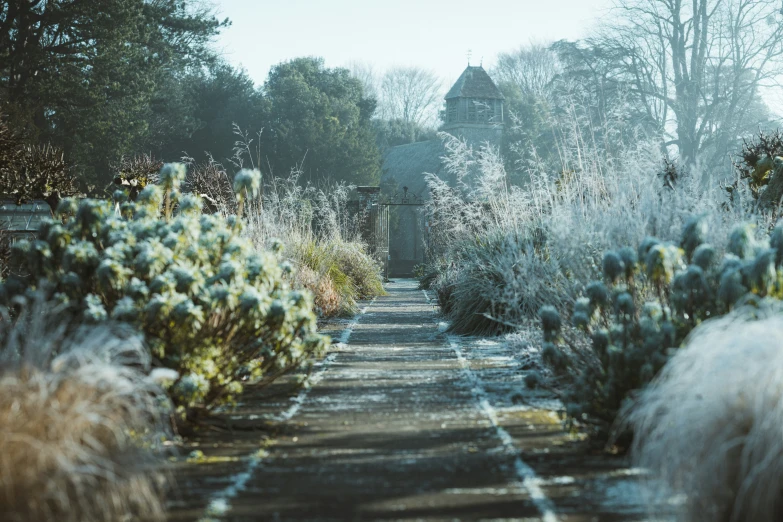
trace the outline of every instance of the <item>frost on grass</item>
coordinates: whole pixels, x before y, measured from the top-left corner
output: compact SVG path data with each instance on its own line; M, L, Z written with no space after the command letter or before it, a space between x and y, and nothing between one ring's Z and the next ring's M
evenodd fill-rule
M13 322L5 309L0 315L0 485L0 520L98 521L135 519L165 520L162 497L165 484L159 468L159 443L164 432L164 416L170 405L162 389L147 376L150 359L138 336L124 328L108 325L81 328L70 333L57 308L38 299L18 315Z
M325 191L300 182L300 172L293 170L287 178L273 178L264 185L262 201L255 203L250 212L244 233L258 249L273 248L290 260L294 268L291 277L297 287L309 290L314 296L315 309L320 317L351 316L358 311L357 301L384 295L380 266L371 255L369 247L362 239L360 230L361 218L348 209L352 187L342 184L331 186Z
M431 260L421 276L422 285L435 291L444 314L451 320L451 331L463 334L496 334L515 330L525 319L535 319L541 307L547 304L567 313L587 284L601 276L604 251L639 243L645 236L654 235L664 242L678 239L684 223L696 212L710 225L701 241L722 242L730 224L742 219L741 210L721 211L723 196L716 184L701 183L697 172L682 181L675 190L662 190L659 178L660 154L654 145L642 142L611 154L599 149L581 149L579 162L570 164L573 175L555 175L542 165L529 167L530 182L522 187L510 186L498 151L489 146L476 150L446 135L448 155L444 162L452 184L430 174L427 179L432 198L426 210L432 229L428 255ZM573 142L590 143L581 136L572 136ZM619 268L622 258L617 258L614 268Z
M686 347L678 351L651 386L645 390L631 411L628 420L635 433L632 453L636 464L652 470L670 489L669 494L685 495L687 500L681 506L681 519L691 521L746 521L763 522L779 520L782 507L780 494L783 481L783 440L781 433L783 419L783 310L779 304L762 303L761 307L743 308L725 317L705 323L694 331Z

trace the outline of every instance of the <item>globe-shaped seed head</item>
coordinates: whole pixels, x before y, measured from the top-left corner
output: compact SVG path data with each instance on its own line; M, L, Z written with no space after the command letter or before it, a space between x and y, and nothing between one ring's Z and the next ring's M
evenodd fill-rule
M732 231L729 238L728 247L728 251L742 259L749 259L754 257L756 243L753 231L753 226L749 224L739 224Z
M167 191L174 189L178 189L181 184L186 178L186 168L184 164L180 163L168 163L163 165L159 173L160 179L160 183L165 189Z
M625 264L617 253L613 251L609 251L603 256L602 266L604 277L613 284L621 275L625 274Z
M243 198L245 193L251 198L256 197L260 191L261 183L261 173L256 169L242 169L236 174L233 187L234 191L238 198Z
M707 271L713 266L717 258L717 254L714 248L708 244L701 244L694 250L692 257L692 261L694 265L699 266L702 270Z
M551 332L555 333L560 331L561 323L560 315L556 309L552 306L542 306L538 313L542 323L542 329L546 332Z
M681 245L689 259L698 246L706 241L708 230L708 225L705 214L694 216L687 220L683 228L681 239Z

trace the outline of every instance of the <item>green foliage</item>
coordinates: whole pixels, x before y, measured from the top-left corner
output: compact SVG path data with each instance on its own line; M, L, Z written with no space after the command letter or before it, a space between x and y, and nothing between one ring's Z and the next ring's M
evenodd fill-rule
M347 69L328 69L321 58L299 58L273 66L264 87L268 107L263 120L264 132L261 137L262 148L269 161L269 167L274 175L288 172L296 164L302 169L302 180L306 182L325 180L332 182L342 181L367 185L377 183L380 177L380 157L370 119L375 109L375 100L365 96L361 82L351 76Z
M758 240L751 225L738 225L731 233L722 262L717 262L715 249L704 242L707 232L704 216L696 216L685 224L679 245L661 242L653 238L646 238L635 252L629 248L605 253L603 264L604 282L594 282L586 288L584 296L576 301L571 318L573 325L583 330L591 339L597 363L577 369L581 375L566 398L568 415L575 420L595 422L601 431L608 428L625 402L635 391L645 387L666 363L672 351L680 347L690 332L705 320L726 314L739 304L762 298L783 299L783 258L778 253L783 245L783 223L777 226L769 239ZM542 310L541 318L546 344L556 342L551 312ZM567 365L555 355L549 362L558 371Z
M261 90L256 88L251 77L243 69L236 69L221 59L207 67L190 70L181 77L173 77L162 86L155 100L154 141L152 145L163 158L179 158L184 150L192 157L194 163L209 164L212 157L221 163L233 157L236 139L234 128L258 130L269 125L262 120L266 104Z
M379 264L367 254L365 247L358 242L337 242L335 254L336 263L340 266L343 273L352 281L359 299L368 299L386 294L382 282Z
M58 209L56 218L42 223L36 241L18 243L13 252L29 269L29 277L12 276L1 288L4 299L35 289L43 278L54 285L55 298L69 304L76 319L98 323L110 320L129 322L143 332L158 365L174 369L180 374L170 391L181 412L188 414L230 402L242 391L244 381L268 382L323 351L327 341L317 334L310 293L291 290L285 280L292 267L272 252L257 253L242 233L243 223L234 217L226 219L216 215L202 215L200 197L179 191L185 173L183 165L167 164L160 172L160 186L148 185L133 203L122 193L115 194L121 210L116 214L110 201L65 199ZM239 201L252 196L260 175L256 172L241 172L237 179Z
M164 134L189 132L187 119L166 110L177 106L180 99L164 89L182 78L184 69L199 67L212 60L211 39L229 23L219 21L200 2L188 1L107 0L99 2L84 0L69 0L60 2L6 2L0 12L0 90L5 94L15 127L29 131L31 139L51 142L64 150L70 163L77 165L90 182L96 183L99 173L109 172L110 165L134 150L146 150Z
M343 271L336 259L334 250L325 242L309 241L303 244L295 246L294 258L297 262L313 271L321 277L326 277L331 283L330 287L336 293L339 300L334 311L330 313L322 309L322 314L326 316L333 315L347 316L352 315L358 310L356 303L358 296L354 283Z
M426 128L419 125L414 122L409 122L399 119L374 119L372 122L375 134L376 143L381 152L385 152L391 147L423 141L437 139L437 132L433 129Z

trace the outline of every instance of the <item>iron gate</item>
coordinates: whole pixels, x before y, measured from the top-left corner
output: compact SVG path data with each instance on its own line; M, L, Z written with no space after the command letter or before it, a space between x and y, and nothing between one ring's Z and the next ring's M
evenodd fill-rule
M388 279L389 267L389 210L387 205L380 204L380 187L363 186L357 188L358 200L355 204L362 238L369 247L370 255L381 265L385 280Z
M420 207L425 204L419 195L409 193L408 187L403 187L403 191L386 198L381 198L380 187L367 187L357 187L358 201L354 202L359 220L362 238L369 246L371 255L378 261L383 271L384 277L387 281L391 272L396 271L398 275L412 275L412 267L421 260L403 260L393 259L390 255L390 212L393 207ZM412 232L407 233L399 232L402 237L396 240L406 241L414 245L414 250L418 245L420 232L417 221ZM426 233L426 229L421 232Z

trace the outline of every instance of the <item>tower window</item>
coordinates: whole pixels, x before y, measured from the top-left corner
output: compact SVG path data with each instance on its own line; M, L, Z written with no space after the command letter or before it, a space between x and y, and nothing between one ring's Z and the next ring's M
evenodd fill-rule
M482 123L486 123L492 120L492 117L494 112L493 108L493 104L494 100L488 99L478 100L474 102L476 108L477 114L477 121Z
M449 100L447 103L447 122L457 122L457 100Z

